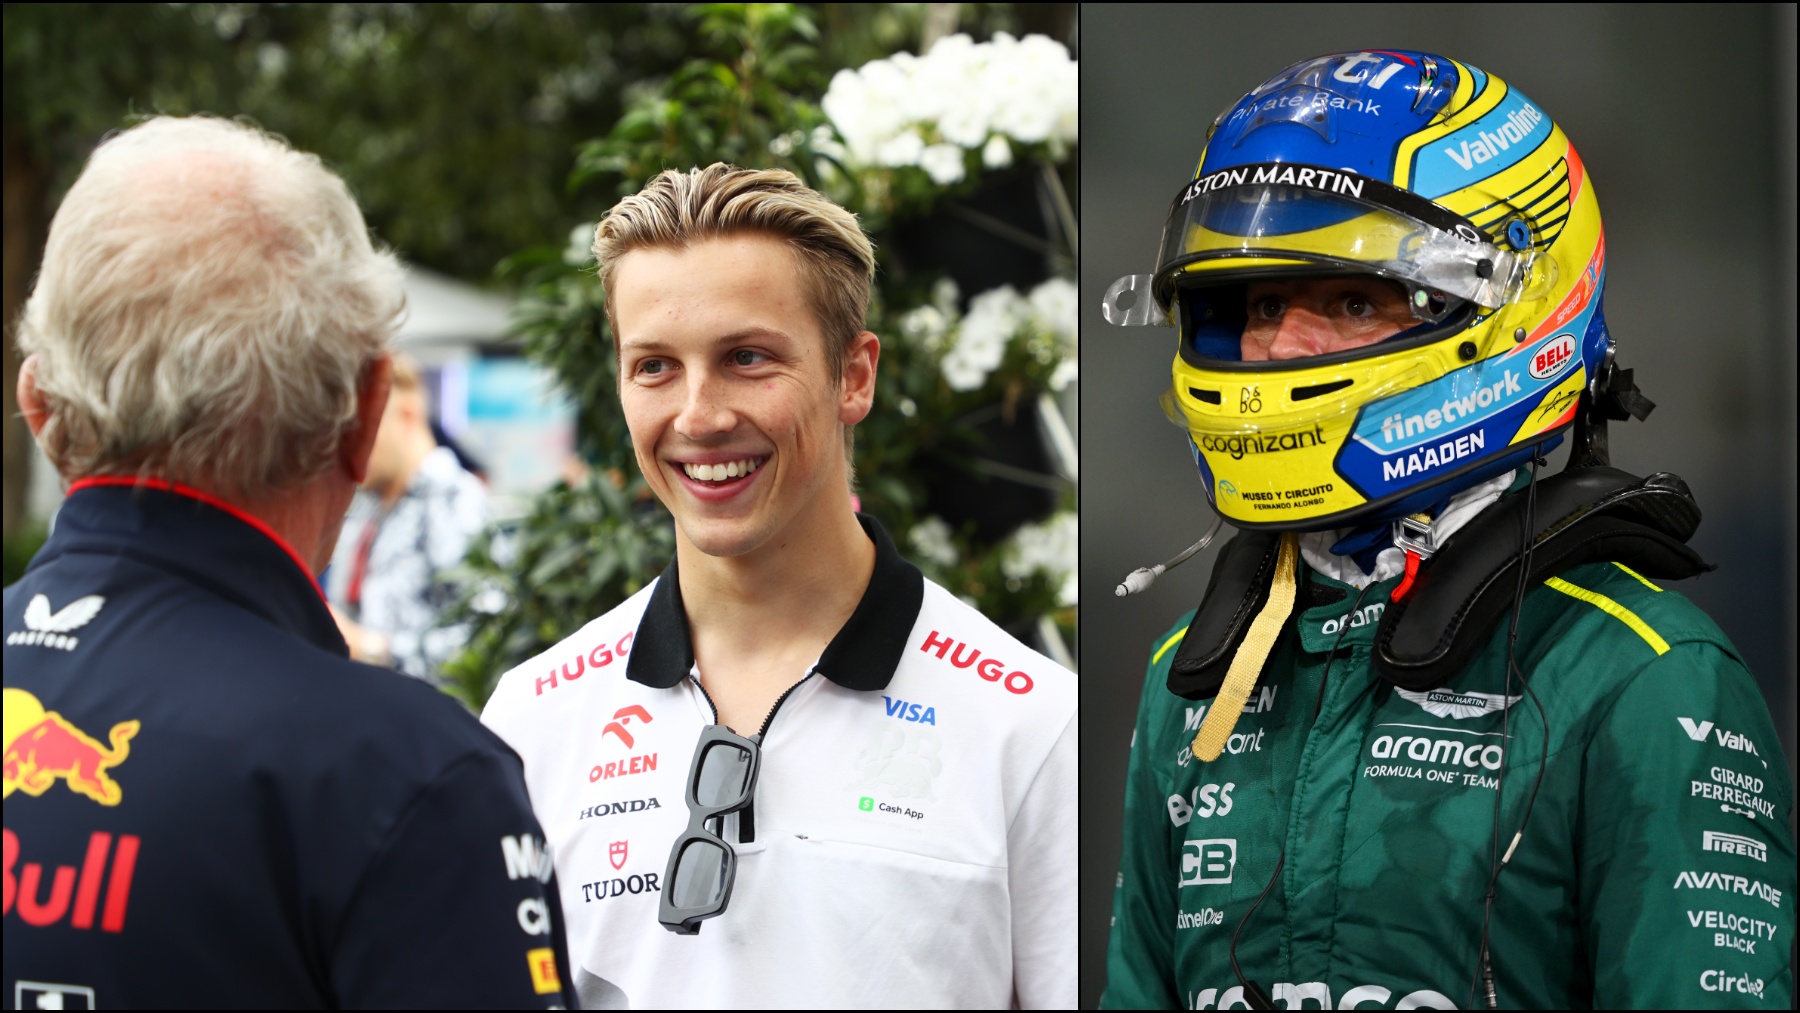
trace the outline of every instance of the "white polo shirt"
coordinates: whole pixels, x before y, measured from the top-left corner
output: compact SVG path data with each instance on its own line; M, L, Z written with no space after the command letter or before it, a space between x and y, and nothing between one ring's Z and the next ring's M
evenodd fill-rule
M685 794L695 743L716 715L699 684L674 562L655 583L552 649L503 676L482 718L521 755L534 808L549 840L562 893L575 984L585 1008L873 1007L1072 1008L1076 1005L1076 676L1026 647L902 560L881 527L864 517L878 554L870 584L853 615L765 725L750 841L735 814L722 831L739 859L730 905L692 936L676 936L658 922L659 895L671 846L689 823Z

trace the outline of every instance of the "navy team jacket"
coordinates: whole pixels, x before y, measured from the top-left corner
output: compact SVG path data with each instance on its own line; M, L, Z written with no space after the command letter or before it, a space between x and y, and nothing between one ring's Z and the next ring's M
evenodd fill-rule
M257 519L192 489L105 479L77 483L59 513L52 537L4 597L4 997L7 1008L196 1007L572 1007L557 889L515 753L454 701L416 679L352 662L315 581L291 548Z

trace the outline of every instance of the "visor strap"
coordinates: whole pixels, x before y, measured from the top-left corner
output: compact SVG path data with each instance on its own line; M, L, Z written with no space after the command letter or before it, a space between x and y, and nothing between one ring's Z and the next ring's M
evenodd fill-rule
M1272 583L1266 604L1253 621L1233 659L1227 674L1192 743L1191 752L1204 763L1216 760L1223 750L1246 704L1258 678L1295 604L1297 587L1296 564L1298 553L1298 533L1288 531L1282 535Z

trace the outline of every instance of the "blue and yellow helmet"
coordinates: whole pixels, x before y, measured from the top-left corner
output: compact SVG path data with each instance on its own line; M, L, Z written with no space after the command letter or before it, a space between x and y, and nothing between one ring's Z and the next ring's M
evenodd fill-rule
M1102 307L1112 323L1175 326L1180 334L1165 410L1185 430L1215 510L1239 527L1314 530L1371 522L1413 512L1457 490L1517 466L1573 423L1580 395L1611 355L1601 310L1606 251L1598 206L1580 158L1564 133L1536 104L1498 78L1445 57L1404 50L1373 50L1328 55L1293 65L1244 96L1214 121L1194 177L1174 198L1153 274L1120 278ZM1382 342L1348 351L1279 361L1244 361L1239 354L1247 286L1259 279L1370 275L1402 285L1417 324Z

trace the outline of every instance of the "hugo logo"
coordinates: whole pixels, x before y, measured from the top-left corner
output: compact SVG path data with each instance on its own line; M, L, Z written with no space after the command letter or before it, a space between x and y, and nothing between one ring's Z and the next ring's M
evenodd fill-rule
M634 737L625 727L634 717L646 724L652 722L653 718L642 706L631 705L615 711L614 720L603 727L602 736L609 734L616 735L628 749L634 745Z
M1553 338L1539 347L1533 354L1529 366L1529 373L1535 379L1544 380L1559 374L1576 355L1576 340L1573 334L1565 332Z
M920 648L924 652L933 653L941 660L947 660L960 670L974 666L977 674L984 680L1003 684L1009 692L1021 695L1031 692L1034 682L1026 672L1015 670L1009 672L1007 664L992 657L983 659L979 650L946 637L934 630L929 632Z
M554 690L559 687L559 670L561 680L571 682L582 677L588 669L596 669L607 666L614 661L615 657L622 658L628 655L635 632L629 632L611 646L604 643L597 645L587 655L577 654L572 662L563 662L560 667L551 669L548 675L536 678L536 695L541 696L547 687Z

